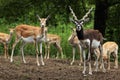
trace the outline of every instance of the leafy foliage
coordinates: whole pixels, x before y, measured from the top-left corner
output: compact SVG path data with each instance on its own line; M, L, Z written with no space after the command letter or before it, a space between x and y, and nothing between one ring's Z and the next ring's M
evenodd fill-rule
M85 14L90 7L95 5L95 0L73 0L75 1L71 0L34 0L0 0L0 32L2 32L9 33L8 29L10 28L14 28L17 25L22 24L26 24L35 25L35 26L39 25L38 18L37 20L36 14L39 14L41 18L42 17L46 17L50 14L51 16L47 23L48 31L49 33L58 34L62 39L61 46L62 44L63 51L64 53L68 58L71 57L72 53L71 54L72 50L71 47L68 42L68 38L71 33L70 27L74 27L74 26L69 20L70 16L71 18L72 16L68 7L69 6L71 6L79 20L84 14ZM106 36L108 42L110 40L112 41L116 41L120 46L120 38L119 34L120 30L120 15L119 17L120 9L120 4L115 4L117 5L113 5L109 8L108 15L106 33L105 38ZM25 49L25 53L30 53L28 54L34 55L35 52L34 47L33 45L26 45L24 51ZM90 15L90 20L85 26L86 29L91 28L93 28L94 16L94 12L93 10L91 17ZM20 43L19 43L16 48L15 53L20 53L19 51ZM11 40L10 48L9 52L11 53L11 48L14 41L14 36L12 42ZM56 54L56 52L54 49L54 47L51 47L52 54ZM114 3L115 1L108 0L109 3ZM2 50L2 46L0 46L0 50ZM4 53L2 52L0 52L0 53Z

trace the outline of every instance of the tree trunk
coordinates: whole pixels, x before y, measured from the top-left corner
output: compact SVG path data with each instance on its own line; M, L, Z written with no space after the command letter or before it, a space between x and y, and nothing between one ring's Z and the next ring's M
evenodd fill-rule
M96 5L94 6L96 6L95 10L95 14L94 17L95 15L94 20L94 29L100 30L99 31L103 34L101 35L105 36L106 22L108 11L108 0L96 0Z

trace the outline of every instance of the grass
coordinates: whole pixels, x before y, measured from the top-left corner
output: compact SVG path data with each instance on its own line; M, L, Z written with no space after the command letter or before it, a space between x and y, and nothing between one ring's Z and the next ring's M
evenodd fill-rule
M72 31L71 31L70 27L74 27L76 26L71 23L67 23L69 24L60 24L62 25L58 24L57 26L48 26L48 33L55 34L59 35L60 36L62 41L61 40L61 45L63 50L64 58L72 58L72 48L69 43L68 40L69 37ZM0 22L1 23L0 25L1 29L0 27L0 32L8 33L9 35L9 29L12 28L16 28L14 27L22 23L18 22L17 22L10 24L5 24L5 21L2 22ZM33 44L28 44L24 47L24 51L25 55L27 52L27 55L35 55L35 48ZM51 46L50 51L51 54L50 55L51 57L55 57L55 56L57 53L57 51L55 47ZM21 53L20 50L20 44L22 43L17 44L17 45L15 49L15 55L17 55ZM87 29L93 28L93 21L89 22L88 24L86 24L84 28ZM14 43L15 37L14 35L9 45L9 52L11 55L12 44ZM0 45L0 53L3 53L3 47L4 46ZM39 23L33 24L29 23L27 24L32 25L39 26ZM76 58L79 59L79 55L80 54L76 54ZM43 47L43 53L44 51L44 45ZM78 49L77 52L78 53Z
M64 58L67 58L65 57L70 58L72 57L72 47L69 45L68 40L69 37L71 33L71 31L70 27L74 27L76 26L72 24L74 23L70 23L66 24L59 24L56 26L48 26L48 33L56 34L60 36L62 40L61 43L62 49L63 47ZM0 27L0 32L8 33L9 35L9 29L12 28L16 28L14 27L18 25L22 23L19 22L11 23L12 24L6 23L8 22L4 20L0 20L1 25L0 23L0 25L1 29ZM30 55L34 55L35 51L35 49L34 45L29 44L25 46L24 51L24 52L29 54ZM20 53L20 44L22 43L17 44L17 45L15 49L15 55L21 54ZM54 57L55 57L57 50L54 49L57 49L52 46L51 47L51 51L50 49L51 53L51 56ZM14 35L9 45L10 49L9 47L9 51L11 54L12 44L14 43L15 37ZM89 25L85 25L86 28L90 28L92 25L92 23L89 23ZM32 25L39 26L39 23L34 24L33 22L32 24L30 23L27 24ZM43 47L43 53L44 51L44 45ZM1 47L0 45L0 49L3 49ZM24 21L23 23L25 23Z

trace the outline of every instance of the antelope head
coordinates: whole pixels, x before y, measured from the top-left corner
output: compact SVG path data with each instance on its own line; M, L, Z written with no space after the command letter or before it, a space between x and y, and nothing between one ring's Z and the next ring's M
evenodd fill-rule
M38 14L37 16L39 20L41 25L39 26L44 27L46 26L46 22L50 16L49 14L46 18L40 18Z
M15 30L16 29L10 28L9 31L11 35Z
M71 27L72 32L69 38L68 39L69 42L72 43L74 38L76 37L76 29Z
M74 18L74 21L72 18L71 20L76 26L76 30L79 31L82 29L83 23L88 21L89 20L88 16L91 12L93 8L89 9L89 11L81 18L83 19L78 20L77 16L75 14L70 6L69 7L69 8Z

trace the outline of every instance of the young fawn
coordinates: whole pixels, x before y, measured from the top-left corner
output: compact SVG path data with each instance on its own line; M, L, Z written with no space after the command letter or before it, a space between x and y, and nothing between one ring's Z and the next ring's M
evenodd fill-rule
M72 66L75 60L75 49L77 46L79 51L80 57L80 64L78 65L81 65L82 61L83 63L82 56L81 47L80 42L77 37L76 34L76 29L74 28L70 28L72 29L72 33L68 39L68 41L72 47L72 51L73 55L72 62L70 63Z
M110 70L110 56L112 55L113 56L115 61L115 65L114 68L118 68L118 46L116 42L113 42L109 41L107 42L106 42L102 45L103 49L103 53L102 57L103 55L103 60L104 62L108 62L108 64L107 67L108 65L107 69ZM100 54L100 52L97 48L96 52L97 54L96 55L99 60ZM96 62L93 64L96 65Z
M9 58L8 50L8 46L11 40L14 30L15 29L10 29L10 34L2 33L0 31L0 44L1 42L4 46L4 56L5 58Z
M50 46L53 45L56 49L57 47L57 54L56 58L58 58L60 52L61 56L61 58L63 58L63 54L61 44L61 37L55 34L47 34L47 40L45 42L45 54L44 58L47 59L49 59L50 51Z

